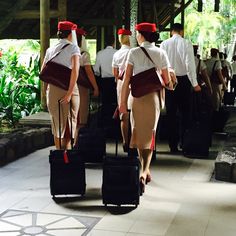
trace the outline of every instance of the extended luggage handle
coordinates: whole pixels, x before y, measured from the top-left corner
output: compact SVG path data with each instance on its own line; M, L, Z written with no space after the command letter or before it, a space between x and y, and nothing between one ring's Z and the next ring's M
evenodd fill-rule
M58 100L59 120L59 143L60 149L62 149L61 140L62 139L61 135L62 137L61 132L61 108L60 99ZM69 109L71 120L70 135L71 143L71 147L73 150L74 139L73 141L72 130L72 102L70 101Z

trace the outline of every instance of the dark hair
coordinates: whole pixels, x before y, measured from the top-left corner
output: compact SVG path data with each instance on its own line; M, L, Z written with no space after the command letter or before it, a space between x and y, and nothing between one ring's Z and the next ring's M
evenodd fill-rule
M115 39L114 35L108 35L106 38L105 42L105 46L112 46L114 44L115 40Z
M78 45L80 48L82 41L82 35L81 34L77 34L77 39Z
M178 23L174 23L171 27L171 31L180 32L184 30L184 28L182 24Z
M224 54L224 58L226 59L227 58L227 54L225 52Z
M236 56L235 54L232 58L233 61L236 61Z
M224 58L224 53L223 52L219 52L219 58L222 59Z
M143 35L144 38L151 43L153 42L157 42L159 38L159 33L155 32L140 31L137 31L142 35Z
M197 57L198 47L193 47L195 57L196 55Z
M67 38L71 33L71 30L58 30L57 33L58 38L61 39Z

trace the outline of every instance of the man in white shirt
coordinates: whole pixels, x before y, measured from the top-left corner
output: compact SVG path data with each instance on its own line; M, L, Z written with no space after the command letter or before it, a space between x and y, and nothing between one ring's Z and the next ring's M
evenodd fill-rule
M193 86L194 91L197 92L201 90L196 78L196 69L192 43L183 38L183 27L180 23L175 23L171 28L171 33L172 37L166 40L161 43L160 47L166 51L170 62L170 67L174 69L178 81L178 85L174 91L166 90L166 109L169 127L168 128L168 139L170 150L173 154L179 152L178 147L178 143L182 144L185 130L187 129L190 123L191 92ZM177 111L180 115L180 134L179 132L177 118Z
M117 105L116 90L116 85L114 76L112 72L112 62L114 53L117 51L114 47L114 41L115 43L114 36L112 35L107 38L106 43L106 48L98 52L96 58L96 62L94 66L94 72L96 76L100 76L101 77L99 82L101 94L102 102L102 118L104 123L107 123L111 121L112 115L114 111L114 107L118 106Z
M232 75L231 84L230 82L231 87L230 89L232 92L233 90L235 94L236 92L236 56L235 54L232 58L231 69L232 67Z

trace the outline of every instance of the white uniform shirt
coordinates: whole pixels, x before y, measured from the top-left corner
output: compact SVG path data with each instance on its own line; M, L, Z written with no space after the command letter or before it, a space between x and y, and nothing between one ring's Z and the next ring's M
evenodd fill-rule
M114 75L112 73L112 62L114 53L118 50L115 49L111 46L107 46L106 48L98 52L96 58L96 62L94 66L94 69L95 75L100 76L103 78L110 77L114 77ZM101 75L100 73L101 70Z
M72 67L72 62L71 60L72 56L77 55L81 56L80 55L80 51L79 47L75 45L71 42L66 39L60 39L58 44L53 47L51 47L47 49L46 54L44 60L45 63L51 59L64 45L69 44L71 44L64 49L62 49L61 53L52 60L53 61L57 63L65 66L71 69Z
M140 48L138 47L130 49L127 60L129 64L133 65L133 75L134 75L149 69L155 66L155 67L159 70L164 69L169 67L169 61L167 55L165 51L155 46L149 42L145 41L140 45L142 46L146 49L149 55L152 59L155 64L155 65L152 62Z
M166 40L161 43L160 48L164 49L167 53L168 57L169 58L171 67L174 69L177 76L182 76L187 75L193 87L197 86L198 84L196 78L196 68L194 58L193 46L192 46L191 42L183 38L179 35L178 34L174 34L171 38Z
M204 61L202 60L201 59L200 64L199 73L201 73L201 71L206 69L207 67ZM194 60L195 58L196 71L198 74L198 70L199 60L195 55Z
M90 54L88 52L84 51L85 52L81 52L80 62L80 66L82 66L91 65Z
M128 57L128 53L130 49L130 47L126 45L122 45L120 49L116 52L115 53L113 56L112 67L117 68L118 68L121 73L121 71L123 72L125 68L126 62Z
M235 75L236 75L236 61L233 61L231 64L232 72L232 76Z
M212 72L214 64L215 64L214 72L215 71L220 70L222 69L221 62L221 61L216 58L212 57L213 58L208 59L206 62L208 74L210 77L212 74ZM216 65L215 63L216 61Z

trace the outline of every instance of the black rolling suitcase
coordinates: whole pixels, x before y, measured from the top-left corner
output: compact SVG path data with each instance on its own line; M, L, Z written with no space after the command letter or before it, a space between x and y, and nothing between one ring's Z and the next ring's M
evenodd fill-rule
M136 208L139 204L140 192L140 185L139 181L140 163L138 157L134 155L128 154L128 156L121 156L117 155L118 147L118 138L116 141L116 152L115 156L108 155L104 158L103 167L102 195L103 201L103 205L104 203L106 207L108 204L119 205L117 206L124 205L135 205Z
M57 195L70 195L74 194L79 195L84 195L86 190L85 173L85 165L83 160L80 154L79 150L71 149L73 150L63 150L51 150L49 155L50 171L50 188L51 194L54 198ZM71 137L71 144L73 147L73 141ZM59 115L60 113L60 103L59 105ZM60 114L59 116L59 124L60 122ZM62 127L59 127L60 132ZM71 132L72 134L72 129Z
M106 138L105 133L103 128L99 128L98 126L98 122L99 116L98 112L92 115L91 114L90 105L89 108L88 125L79 129L77 147L84 160L85 163L102 163L106 152Z
M212 140L210 123L211 119L211 113L209 114L204 111L206 110L202 110L203 105L202 102L201 98L202 94L200 93L195 93L191 95L193 96L192 108L192 119L190 127L186 130L184 135L182 147L184 156L196 158L201 158L208 157L209 153L209 148L211 144L211 138Z
M232 92L225 91L224 94L223 101L224 105L234 105L235 99L235 94L236 93Z
M85 163L102 163L106 152L106 141L104 131L102 128L98 128L82 127L84 128L80 128L79 132L78 143L78 149L80 154L83 158Z

